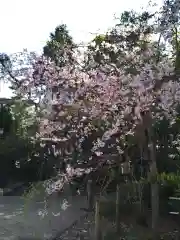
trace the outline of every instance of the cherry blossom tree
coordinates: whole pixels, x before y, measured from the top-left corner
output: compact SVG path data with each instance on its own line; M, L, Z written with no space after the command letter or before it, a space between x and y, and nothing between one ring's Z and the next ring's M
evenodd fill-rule
M43 56L38 57L34 57L30 68L22 73L23 79L18 87L18 91L25 96L39 102L40 113L39 115L40 125L37 137L50 139L55 142L54 154L59 156L59 158L73 167L73 171L66 168L65 173L68 180L74 175L83 163L84 169L101 169L104 165L121 164L123 155L125 161L129 161L129 154L128 150L132 141L137 143L143 154L144 158L148 158L150 164L149 171L149 179L151 183L152 199L152 227L156 234L158 207L158 190L156 158L156 141L153 127L156 122L166 116L173 125L177 114L177 108L180 102L180 88L178 71L179 48L179 44L177 36L179 3L175 0L170 3L166 1L157 15L151 14L146 14L146 18L154 21L150 30L146 21L145 27L151 31L140 32L138 36L138 40L132 51L124 37L122 43L129 49L120 52L124 54L117 57L115 62L109 60L93 67L82 68L79 64L69 65L58 67L49 59ZM150 38L145 40L146 37L157 32L158 41L154 41ZM176 10L177 19L171 19L172 12ZM171 5L171 10L167 7ZM169 24L164 24L165 20Z

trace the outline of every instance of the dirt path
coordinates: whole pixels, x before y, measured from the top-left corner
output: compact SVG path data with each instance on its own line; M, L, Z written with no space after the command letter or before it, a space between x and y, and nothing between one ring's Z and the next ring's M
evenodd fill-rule
M18 237L36 237L39 239L48 239L53 236L56 236L58 232L62 231L69 226L81 216L85 214L80 208L86 208L86 198L82 196L78 196L66 198L62 196L57 198L57 196L50 199L46 202L43 201L43 199L38 201L33 201L29 204L20 197L0 197L0 240L5 240L18 239Z

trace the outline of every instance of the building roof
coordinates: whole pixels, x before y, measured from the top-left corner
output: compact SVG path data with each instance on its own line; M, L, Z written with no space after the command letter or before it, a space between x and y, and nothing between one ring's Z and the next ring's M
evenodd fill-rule
M22 100L10 98L0 98L0 104L12 104L16 102L22 102L20 101L25 102L30 105L35 105L35 103L31 100Z

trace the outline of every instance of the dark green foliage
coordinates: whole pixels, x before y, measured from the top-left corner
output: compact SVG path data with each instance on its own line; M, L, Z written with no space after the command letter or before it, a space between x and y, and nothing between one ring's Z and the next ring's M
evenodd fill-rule
M129 56L133 52L138 54L147 48L147 44L151 41L147 38L150 34L155 32L154 26L150 23L154 16L155 15L145 11L141 12L143 13L138 13L134 11L124 11L118 19L116 25L110 31L103 35L102 34L95 37L92 42L93 44L89 44L88 49L88 60L86 64L90 69L91 67L90 62L94 61L93 67L95 66L99 67L99 65L104 66L108 64L111 66L116 66L119 70L119 68L127 66L127 72L132 74L136 73L136 66L132 65L131 59L127 60ZM161 47L161 51L160 55L162 55L163 51ZM154 53L156 58L157 53ZM155 41L154 43L156 46L157 44ZM115 70L115 67L112 68Z
M11 70L12 66L11 60L9 56L8 55L4 53L0 53L0 80L2 77L2 80L4 80L3 78L6 73L7 75L7 72Z
M179 212L179 216L180 214L180 199L169 199L168 203L169 207L169 211L172 212Z
M62 24L63 25L58 26L55 28L55 32L50 34L50 40L48 41L47 42L43 49L44 55L51 58L55 63L57 65L60 67L62 67L66 65L67 64L73 64L74 62L73 53L72 51L74 47L75 49L75 45L71 36L70 35L66 25Z
M6 134L9 134L12 128L13 124L13 120L12 115L10 111L10 108L7 106L4 106L0 107L0 129L3 129L3 135L4 137L8 135Z
M0 140L0 158L1 162L0 175L1 176L0 185L5 185L9 182L13 181L14 182L20 181L25 182L31 182L48 179L55 173L55 167L56 159L52 151L50 145L49 147L45 146L42 147L40 142L35 143L31 140L27 138L21 138L17 136L9 136L4 139Z

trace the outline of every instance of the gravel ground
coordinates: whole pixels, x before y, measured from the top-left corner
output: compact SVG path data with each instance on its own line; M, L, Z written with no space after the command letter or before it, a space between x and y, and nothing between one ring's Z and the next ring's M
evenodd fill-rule
M94 215L93 213L89 213L84 217L83 217L76 223L70 228L64 232L61 236L57 236L54 240L89 240L93 239L94 227Z

